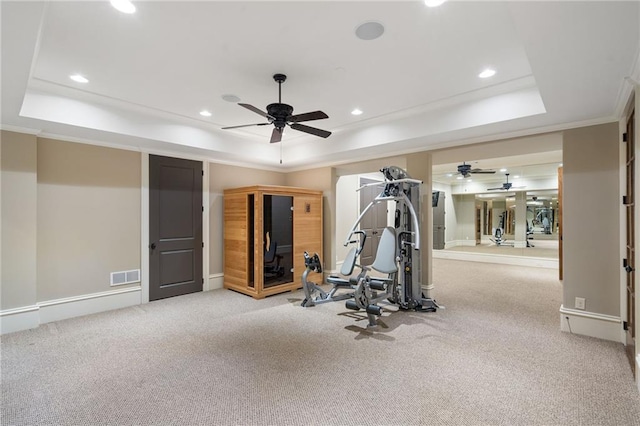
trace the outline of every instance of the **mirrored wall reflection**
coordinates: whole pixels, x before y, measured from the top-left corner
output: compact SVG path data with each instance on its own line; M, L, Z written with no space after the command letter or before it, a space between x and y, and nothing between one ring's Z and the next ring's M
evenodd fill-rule
M557 239L558 229L558 196L557 191L533 191L527 194L527 214L528 230L533 236L542 235L554 236L549 239Z
M531 257L550 259L558 259L559 252L558 235L558 204L557 189L551 190L517 191L477 194L453 194L450 201L444 193L439 194L439 203L433 208L433 248L437 250L471 253ZM438 216L445 225L445 240L436 237L441 234L442 224L438 222Z

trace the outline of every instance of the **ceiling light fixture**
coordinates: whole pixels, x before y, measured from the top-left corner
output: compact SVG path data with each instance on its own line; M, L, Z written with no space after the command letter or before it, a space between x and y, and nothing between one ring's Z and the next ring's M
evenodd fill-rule
M425 0L425 5L428 7L437 7L441 5L448 0Z
M135 5L129 0L110 0L111 5L116 9L122 13L131 14L135 13L136 9Z
M356 36L362 40L373 40L379 38L384 32L384 27L380 22L369 21L371 22L366 22L357 27L355 32Z
M507 171L507 169L505 168L501 168L500 171L501 172L503 173Z
M68 76L74 81L80 83L88 83L89 81L88 79L83 76L79 74L75 74Z
M477 76L480 78L488 78L494 76L496 73L496 71L492 69L488 68L484 70Z
M206 117L211 117L212 115L212 113L206 110L202 110L201 112L200 110L200 115Z
M357 108L356 108L350 112L352 113L350 114L355 115L360 115L364 112Z

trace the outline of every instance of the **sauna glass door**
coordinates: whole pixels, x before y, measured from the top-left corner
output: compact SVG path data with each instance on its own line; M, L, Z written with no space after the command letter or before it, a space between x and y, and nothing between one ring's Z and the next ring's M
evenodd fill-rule
M263 202L263 245L264 252L263 285L264 289L283 284L293 282L293 196L264 195Z

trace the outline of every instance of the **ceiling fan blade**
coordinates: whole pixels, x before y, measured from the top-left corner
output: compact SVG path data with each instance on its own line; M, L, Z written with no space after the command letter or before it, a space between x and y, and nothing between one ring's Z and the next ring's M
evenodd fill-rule
M324 130L304 125L302 124L294 123L289 126L293 129L314 135L324 138L326 138L331 135L331 132Z
M272 123L257 123L255 124L250 124L233 126L223 127L220 129L232 129L245 127L256 126L260 126L269 125Z
M471 172L469 173L478 174L494 174L497 172L494 170L488 170L478 169L474 169L469 171Z
M265 112L249 104L241 103L237 104L252 111L270 120L274 120L276 119Z
M283 132L281 128L274 127L273 131L272 132L270 143L274 143L281 142Z
M486 190L503 190L506 188L500 187L496 188L489 188Z
M327 114L321 111L316 111L300 114L295 115L288 117L287 121L294 122L300 122L316 120L329 118Z

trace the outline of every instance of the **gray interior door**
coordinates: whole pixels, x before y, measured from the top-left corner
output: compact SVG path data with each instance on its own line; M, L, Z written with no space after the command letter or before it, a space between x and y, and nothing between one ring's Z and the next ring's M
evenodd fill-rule
M373 206L365 216L360 223L360 230L365 231L367 236L366 242L360 257L360 264L365 265L369 265L373 263L383 228L387 226L387 202L382 202ZM383 184L366 187L360 191L360 212L362 212L376 196L380 194L384 188ZM378 182L370 179L360 178L360 185Z
M202 252L202 187L203 171L201 162L159 156L149 155L149 187L150 258L149 295L150 300L154 300L201 291L203 291Z

